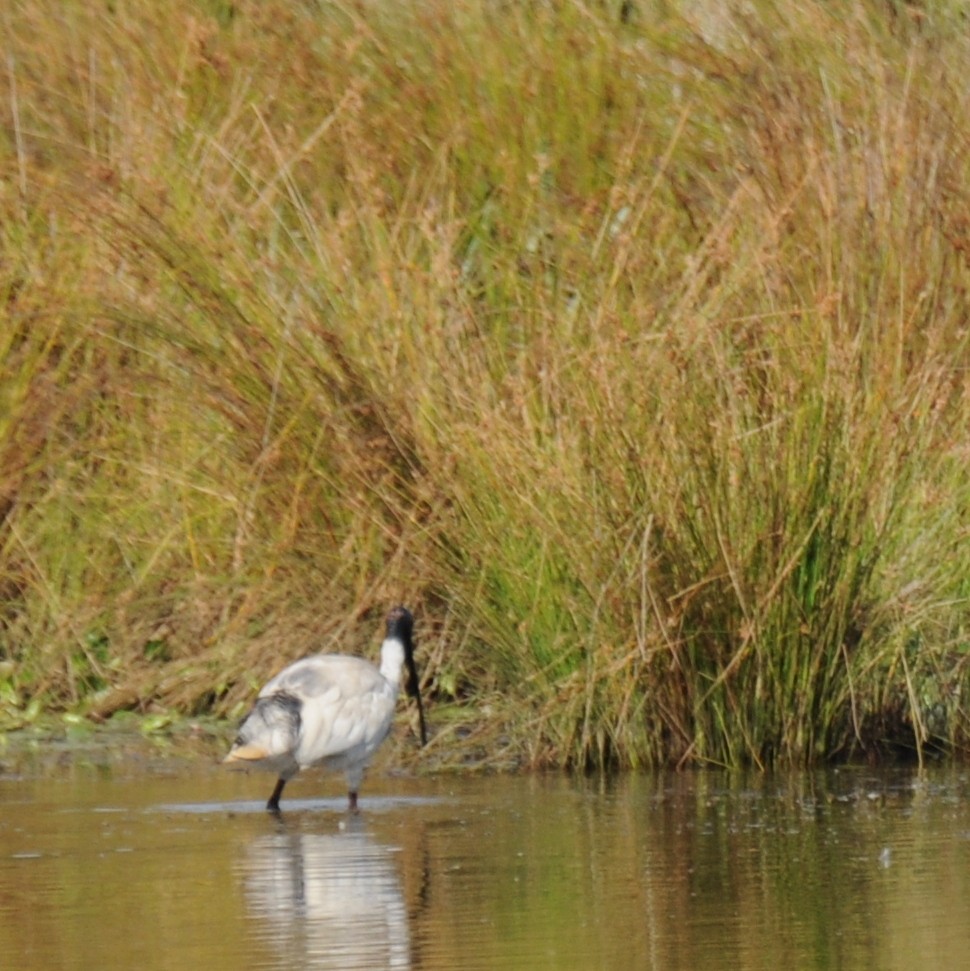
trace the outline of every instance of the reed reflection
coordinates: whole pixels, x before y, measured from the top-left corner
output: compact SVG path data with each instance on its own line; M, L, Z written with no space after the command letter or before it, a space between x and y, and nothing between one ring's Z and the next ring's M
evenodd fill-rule
M378 843L353 819L348 829L331 835L289 831L282 822L280 830L256 839L247 849L240 864L249 914L261 922L266 932L256 932L280 958L282 966L312 969L406 969L411 967L410 935L407 911L392 847Z

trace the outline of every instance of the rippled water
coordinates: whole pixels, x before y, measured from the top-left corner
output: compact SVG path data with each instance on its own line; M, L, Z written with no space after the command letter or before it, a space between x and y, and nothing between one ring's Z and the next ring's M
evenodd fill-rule
M361 815L348 818L339 779L309 775L288 787L281 820L262 811L272 780L188 762L137 758L109 764L64 758L0 772L0 950L5 968L33 969L383 969L733 969L970 967L970 774L961 770L875 772L859 770L785 776L738 776L707 772L587 780L557 776L409 779L372 771L361 794Z

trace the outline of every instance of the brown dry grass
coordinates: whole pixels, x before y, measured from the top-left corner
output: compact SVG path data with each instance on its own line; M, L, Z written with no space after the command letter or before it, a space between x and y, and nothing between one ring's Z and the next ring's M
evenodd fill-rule
M15 3L2 13L5 65L0 102L0 698L14 724L34 700L103 717L122 707L238 712L262 677L310 649L370 650L385 605L402 599L417 607L442 751L504 764L800 763L894 746L966 746L968 457L968 43L955 5L911 15L895 5L792 3L701 20L643 9L630 25L593 3L239 3L131 0L101 10L84 3Z

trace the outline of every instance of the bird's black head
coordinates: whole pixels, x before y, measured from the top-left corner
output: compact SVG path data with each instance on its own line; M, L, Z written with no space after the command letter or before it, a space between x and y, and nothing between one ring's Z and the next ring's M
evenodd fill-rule
M396 606L389 613L387 619L386 637L400 640L404 648L405 662L408 672L408 681L406 687L407 694L414 698L417 703L419 717L421 744L425 745L427 741L427 735L422 701L420 693L419 677L414 660L413 653L414 647L412 638L413 630L413 617L410 611L403 606Z
M413 630L413 617L410 611L404 606L395 606L389 613L387 618L386 637L398 639L410 649Z

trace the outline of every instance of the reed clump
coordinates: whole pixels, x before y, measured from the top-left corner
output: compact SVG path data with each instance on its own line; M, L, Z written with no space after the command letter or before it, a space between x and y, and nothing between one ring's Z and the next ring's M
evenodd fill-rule
M419 610L428 688L436 699L439 757L531 765L806 764L825 759L967 749L970 410L967 400L970 251L970 46L958 6L757 1L738 7L638 3L621 19L613 5L581 1L498 5L484 0L306 5L295 0L90 3L34 0L4 10L0 154L0 703L11 726L48 707L105 717L125 708L237 714L265 675L311 648L364 650L386 603L405 599Z

